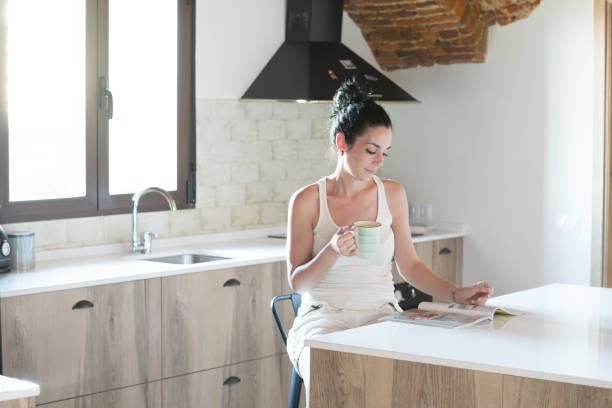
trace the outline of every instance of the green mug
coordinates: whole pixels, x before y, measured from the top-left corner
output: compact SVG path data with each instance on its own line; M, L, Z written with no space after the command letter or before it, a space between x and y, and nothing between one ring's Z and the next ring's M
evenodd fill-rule
M359 257L365 259L371 259L375 257L380 243L381 223L374 221L356 221L353 225L357 227L357 235L356 239L359 250Z

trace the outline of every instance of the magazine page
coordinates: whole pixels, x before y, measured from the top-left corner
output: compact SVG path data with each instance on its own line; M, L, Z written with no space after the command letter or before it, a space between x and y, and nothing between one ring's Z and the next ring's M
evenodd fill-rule
M428 302L421 302L417 308L421 310L431 311L460 314L470 316L486 316L492 318L497 314L508 315L512 316L520 313L500 308L489 306L468 305L456 303Z
M392 321L437 327L454 328L465 328L481 322L492 320L489 316L473 316L450 313L437 312L415 309L409 309L402 312L384 317L379 320L384 321Z

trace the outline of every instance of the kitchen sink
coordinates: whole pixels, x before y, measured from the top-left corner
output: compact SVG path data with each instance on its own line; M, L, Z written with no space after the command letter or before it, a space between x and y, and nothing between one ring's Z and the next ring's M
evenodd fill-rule
M220 260L230 259L231 258L199 254L177 254L179 255L174 255L155 258L146 258L140 260L165 263L176 264L193 264L209 262Z

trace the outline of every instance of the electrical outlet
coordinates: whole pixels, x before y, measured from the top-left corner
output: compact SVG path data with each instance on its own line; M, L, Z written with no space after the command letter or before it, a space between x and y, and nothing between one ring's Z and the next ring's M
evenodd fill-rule
M423 204L421 210L425 214L421 217L425 224L432 224L433 222L433 205L430 203L426 204Z
M409 202L409 219L411 222L415 222L415 221L418 217L418 212L419 204L414 202Z
M433 223L432 210L432 204L427 204L416 202L409 202L409 221L411 225L428 225Z
M425 204L419 204L419 208L418 215L419 219L424 220L427 214L427 208Z

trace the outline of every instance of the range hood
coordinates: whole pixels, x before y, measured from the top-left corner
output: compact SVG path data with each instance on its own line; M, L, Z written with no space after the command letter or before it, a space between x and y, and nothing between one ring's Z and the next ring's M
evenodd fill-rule
M242 97L241 100L267 100L302 102L331 102L335 91L345 79L356 77L368 90L371 98L383 102L417 102L413 97L340 42L343 10L343 0L287 0L285 41L276 52Z

